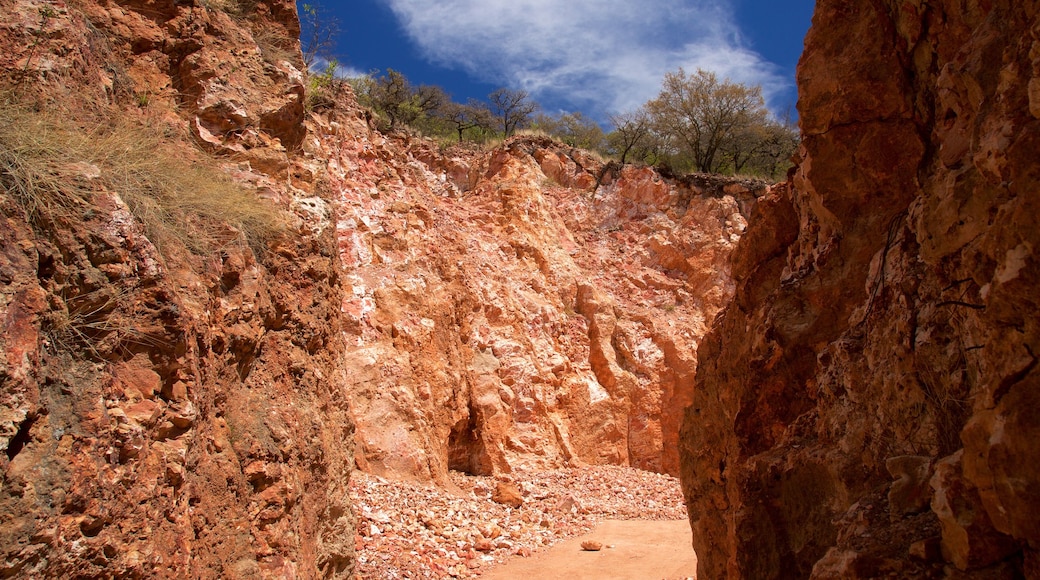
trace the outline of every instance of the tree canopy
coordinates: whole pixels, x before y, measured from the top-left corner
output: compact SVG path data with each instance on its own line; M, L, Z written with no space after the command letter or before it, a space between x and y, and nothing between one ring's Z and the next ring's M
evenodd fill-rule
M630 153L634 153L638 157L645 159L650 156L650 150L654 147L655 141L653 137L651 116L645 107L630 112L610 115L610 121L615 130L607 136L609 149L612 154L617 155L620 163L624 164Z
M456 103L442 88L430 85L413 86L403 74L392 69L349 80L360 102L375 111L383 129L392 130L405 126L442 139L483 141L490 137L508 137L529 126L574 147L592 150L624 162L663 164L678 172L740 173L772 178L782 177L798 144L798 133L792 121L775 119L766 107L761 88L720 79L715 73L699 70L691 74L682 69L665 74L659 94L636 110L609 115L610 131L580 112L535 115L540 107L525 90L501 88L489 94L486 102L471 100L464 104ZM328 71L322 75L323 83L314 83L319 89L333 82L334 75Z
M525 127L529 123L531 116L539 107L530 97L528 91L500 88L491 93L488 97L492 113L499 119L504 136L508 137L514 134L517 129Z
M535 117L533 127L552 136L571 146L588 150L603 151L607 149L607 137L601 126L593 120L578 112L562 113L558 116L551 116L542 114Z
M665 150L678 166L708 173L718 173L728 162L735 171L747 163L745 157L756 140L757 129L766 125L769 115L759 87L751 87L726 80L720 81L715 73L699 70L690 76L681 67L676 73L666 73L660 95L646 104L654 129L659 136Z

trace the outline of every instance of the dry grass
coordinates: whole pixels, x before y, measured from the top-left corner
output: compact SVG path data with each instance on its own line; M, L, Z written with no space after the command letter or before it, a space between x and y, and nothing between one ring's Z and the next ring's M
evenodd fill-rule
M289 47L280 31L269 28L257 28L253 33L253 38L260 50L262 56L266 62L278 66L284 61L291 63L296 63L300 58L299 53L294 51Z
M51 342L58 350L69 352L86 351L99 360L105 358L102 353L104 338L114 333L120 336L136 332L129 325L120 323L115 313L118 309L120 301L126 299L129 295L126 291L114 290L112 286L101 289L62 301L65 308L52 310L46 314L44 327Z
M250 16L255 9L257 2L254 0L204 0L203 5L207 8L213 10L218 10L226 13L235 18L244 18Z
M12 103L10 99L0 99L0 183L23 207L35 225L40 225L41 218L68 214L77 215L92 208L94 196L101 190L119 194L142 225L147 236L161 251L174 245L185 247L197 253L210 252L243 236L253 249L260 249L281 227L277 210L233 182L217 168L213 160L200 155L196 161L185 160L185 152L166 143L156 131L123 121L79 127L55 115Z
M520 136L537 137L558 140L558 138L539 128L521 128L514 132L513 136Z

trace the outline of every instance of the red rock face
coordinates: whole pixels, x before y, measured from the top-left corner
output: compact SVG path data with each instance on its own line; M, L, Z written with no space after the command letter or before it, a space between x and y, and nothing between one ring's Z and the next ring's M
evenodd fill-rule
M738 201L754 202L754 190L736 183L670 183L648 169L628 167L592 193L602 163L546 139L518 138L489 153L443 156L417 139L388 139L369 130L361 114L336 116L334 125L316 119L314 158L329 158L324 185L337 196L340 257L350 292L344 302L353 411L358 424L359 464L366 471L388 476L444 481L448 469L483 474L578 464L632 465L656 471L677 472L676 434L683 398L676 386L693 377L696 342L731 291L726 256L745 226Z
M755 200L753 188L733 181L672 183L648 168L627 167L592 192L603 165L583 152L539 138L516 138L491 152L442 155L420 139L388 138L369 130L361 113L314 120L314 159L329 159L320 172L339 206L337 229L343 274L350 288L342 309L346 312L350 393L362 469L384 476L443 482L449 468L476 474L507 473L514 469L587 464L618 464L674 473L679 469L675 443L686 390L679 386L692 380L695 349L711 318L732 292L726 257L745 227L739 204Z
M0 420L0 575L29 578L52 577L345 578L353 574L354 526L346 491L353 463L352 425L347 408L341 312L343 293L333 234L307 179L288 186L289 175L307 176L300 158L291 154L304 136L301 76L292 63L263 55L254 36L267 29L294 48L295 8L291 2L258 2L252 19L235 19L197 3L101 2L37 3L10 0L0 3L3 76L45 108L63 107L71 125L103 112L160 125L187 159L198 155L191 143L176 141L189 133L220 153L238 152L230 172L278 208L297 235L284 235L257 255L231 231L221 251L200 256L170 248L160 253L117 191L97 190L91 203L29 216L9 189L6 165L0 204ZM86 164L83 180L96 171Z
M759 204L734 258L735 298L702 343L693 402L685 415L680 442L684 486L702 575L713 578L929 576L948 563L969 577L1035 576L1038 500L1037 392L1037 256L1037 90L1039 67L1037 8L1016 3L890 2L821 0L799 69L802 159L788 189Z

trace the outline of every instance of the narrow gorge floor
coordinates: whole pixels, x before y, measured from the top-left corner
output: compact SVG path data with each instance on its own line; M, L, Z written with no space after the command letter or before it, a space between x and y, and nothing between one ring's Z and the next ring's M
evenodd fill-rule
M565 578L569 580L621 580L674 579L695 580L697 560L691 542L691 531L689 521L684 519L675 521L611 520L603 522L587 535L566 540L528 558L514 558L494 568L483 577L487 580L500 580L554 578ZM591 551L584 548L589 543L600 546L599 550Z
M614 467L586 467L534 472L515 472L507 478L520 492L524 504L516 509L491 499L500 479L450 472L450 491L431 485L391 481L357 471L353 476L350 495L358 516L357 555L357 577L364 579L422 578L508 578L514 569L525 578L558 567L588 560L590 569L626 560L629 571L642 571L645 578L668 578L694 575L683 571L695 560L678 479L630 468ZM679 565L661 573L653 560L671 549ZM579 544L587 537L604 545L600 552L582 552ZM640 521L647 525L634 524L634 528L616 520ZM571 539L550 552L550 547Z

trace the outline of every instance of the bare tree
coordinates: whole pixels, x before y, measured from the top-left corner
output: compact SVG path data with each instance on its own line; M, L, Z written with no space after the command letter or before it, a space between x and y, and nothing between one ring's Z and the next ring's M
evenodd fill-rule
M633 112L609 115L609 119L615 130L607 136L613 153L618 155L620 164L625 164L628 154L647 146L652 136L652 120L645 107L641 107Z
M449 101L439 110L439 114L457 133L459 142L462 142L465 131L478 128L491 129L495 123L491 113L485 104L471 99L466 105Z
M798 148L800 141L800 137L797 125L789 119L782 121L771 121L764 131L764 141L757 159L753 161L756 169L773 178L779 178L791 166L790 159Z
M489 94L489 101L492 113L500 120L504 136L509 137L518 129L526 126L534 112L538 110L538 105L530 99L528 91L522 90L516 90L501 88Z
M407 107L413 91L410 83L403 74L392 69L388 69L384 75L376 79L369 96L375 108L387 116L389 129L393 129L399 121L404 121L404 117L408 117Z
M331 16L318 4L304 3L301 7L300 19L301 29L301 45L304 62L308 71L321 61L333 61L332 55L336 44L335 40L340 30L338 20Z
M413 92L410 103L415 115L413 118L405 122L411 122L420 117L425 117L438 110L450 101L450 97L441 87L434 85L421 85Z
M441 87L433 85L421 85L415 88L401 72L388 68L385 74L368 83L367 101L370 106L387 118L387 130L396 128L399 123L415 127L426 122L438 111L450 102L450 98Z
M799 136L796 126L790 121L779 121L768 118L759 118L749 125L736 131L732 138L723 143L720 149L726 168L736 173L748 172L778 179L787 168L789 160L797 148L799 141Z

